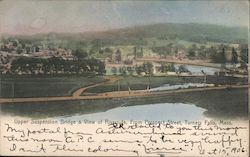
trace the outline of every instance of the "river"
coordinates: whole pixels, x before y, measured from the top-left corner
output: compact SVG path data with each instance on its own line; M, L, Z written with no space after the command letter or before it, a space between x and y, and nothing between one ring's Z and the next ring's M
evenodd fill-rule
M158 121L169 120L200 120L205 119L205 117L202 113L206 110L205 109L198 107L192 104L176 103L159 103L155 104L151 104L136 106L132 106L120 107L105 111L106 112L101 112L90 114L79 115L79 114L68 117L57 117L52 119L58 119L62 118L72 120L81 120L85 119L94 120L101 120L105 119L112 120L154 120Z

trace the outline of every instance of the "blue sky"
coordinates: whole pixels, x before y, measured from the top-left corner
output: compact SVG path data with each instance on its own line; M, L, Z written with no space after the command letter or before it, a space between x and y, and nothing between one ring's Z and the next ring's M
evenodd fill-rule
M156 23L164 23L168 22L177 23L204 23L231 26L248 26L249 21L248 0L205 0L161 1L95 1L65 0L55 0L51 1L47 0L2 0L0 3L0 33L23 34L41 33L48 32L75 32L98 31L106 30L115 28L119 28L137 25L142 25Z

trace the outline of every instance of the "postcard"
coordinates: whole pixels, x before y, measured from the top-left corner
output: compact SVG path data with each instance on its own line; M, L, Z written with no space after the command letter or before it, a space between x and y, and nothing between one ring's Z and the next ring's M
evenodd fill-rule
M248 81L249 15L249 0L236 1L226 0L210 1L206 0L150 1L133 1L125 0L121 1L61 0L0 0L0 155L5 156L162 156L249 156L249 106L248 102L249 90Z

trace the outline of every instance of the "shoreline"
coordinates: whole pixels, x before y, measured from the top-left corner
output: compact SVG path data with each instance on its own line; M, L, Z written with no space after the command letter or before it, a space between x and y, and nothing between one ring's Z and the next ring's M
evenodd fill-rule
M111 109L119 107L124 107L144 105L162 103L186 103L193 104L197 107L200 107L206 109L204 115L209 118L221 118L230 119L241 118L245 119L248 115L248 88L226 88L228 89L214 90L207 90L191 92L173 93L158 95L151 95L146 97L120 98L108 99L104 101L99 99L100 100L75 100L69 101L47 102L25 103L21 103L17 105L13 104L1 105L2 113L7 114L17 115L25 117L31 117L36 119L63 116L70 116L78 114L89 114L101 112L105 112Z

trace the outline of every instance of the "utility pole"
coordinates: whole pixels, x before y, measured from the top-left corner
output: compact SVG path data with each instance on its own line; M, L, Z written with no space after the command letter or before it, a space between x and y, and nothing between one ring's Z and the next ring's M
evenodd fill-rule
M12 82L12 97L14 98L15 97L14 90L15 90L14 87L14 82Z
M120 81L118 79L118 91L120 91Z
M206 83L206 73L202 70L200 71L203 73L204 77L204 83Z

